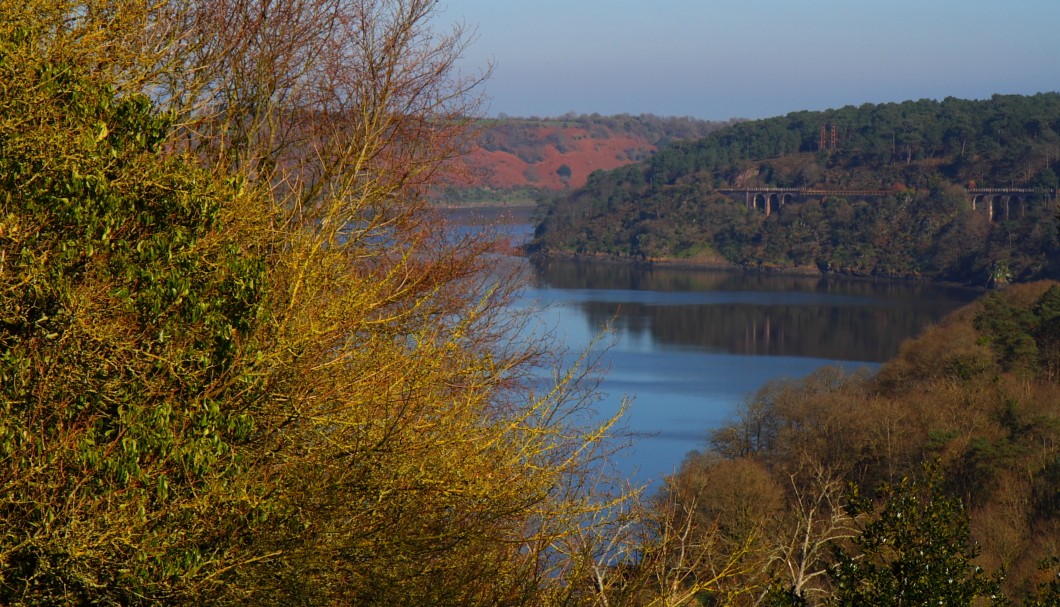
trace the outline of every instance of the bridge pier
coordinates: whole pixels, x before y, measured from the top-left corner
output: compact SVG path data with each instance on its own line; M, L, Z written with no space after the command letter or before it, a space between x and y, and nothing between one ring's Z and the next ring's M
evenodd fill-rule
M739 201L738 195L743 194L745 207L749 210L762 210L768 216L777 211L785 204L807 197L827 198L831 196L882 197L894 195L897 190L833 189L758 187L760 188L747 188L719 189L718 192L729 195ZM1043 197L1051 201L1056 201L1058 194L1057 189L1013 188L969 188L965 191L972 210L978 210L981 206L986 213L990 222L1006 221L1021 218L1025 213L1027 201L1037 197Z
M988 221L992 222L1003 221L1008 218L1008 207L1009 197L1000 195L973 195L970 202L971 208L974 212L982 206L987 215Z

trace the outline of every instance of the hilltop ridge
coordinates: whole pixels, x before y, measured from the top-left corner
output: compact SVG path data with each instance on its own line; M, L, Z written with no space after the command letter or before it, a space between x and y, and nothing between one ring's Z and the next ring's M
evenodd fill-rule
M435 193L436 200L448 203L483 201L498 202L517 200L529 201L545 195L583 187L593 172L610 170L646 159L673 141L698 139L736 121L712 122L689 118L663 118L651 115L620 115L612 116L567 114L557 118L515 118L505 117L479 121L477 136L472 139L465 155L454 160L451 166L453 175L446 188Z
M1060 276L1060 247L1055 196L1060 170L1060 92L1029 96L1001 95L978 101L951 98L853 106L819 112L802 111L775 118L737 123L692 141L677 141L643 161L591 176L585 186L556 196L545 204L532 249L541 253L603 256L634 261L724 262L748 268L955 281L977 285ZM809 197L794 204L745 204L721 192L732 188L810 188L820 190L869 190L888 194L869 198L847 195ZM1003 206L1012 202L1015 212L986 212L967 193L981 188L1027 189L1034 193L990 202Z

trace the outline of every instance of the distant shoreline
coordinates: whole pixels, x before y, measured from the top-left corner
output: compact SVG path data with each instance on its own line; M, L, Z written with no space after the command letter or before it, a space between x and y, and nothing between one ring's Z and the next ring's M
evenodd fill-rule
M524 248L523 255L532 258L570 260L638 267L649 269L660 268L713 270L752 273L767 273L803 276L824 275L818 269L809 267L788 269L774 268L752 268L724 260L696 260L673 258L664 258L642 259L620 257L599 253L550 252L546 253L534 252L527 252Z
M652 269L698 270L800 277L839 278L848 280L930 284L934 285L986 291L987 287L920 277L872 276L834 272L822 272L817 266L776 267L743 265L726 260L718 256L711 259L658 258L646 259L622 257L601 253L578 253L562 251L530 252L524 244L512 252L521 257L578 261ZM494 202L471 202L459 204L439 203L434 207L444 211L479 211L486 210L531 212L537 207L536 203L520 202Z
M692 260L672 258L662 258L643 260L624 258L603 254L582 254L566 252L528 252L523 246L519 254L530 259L578 261L643 268L648 270L663 269L718 271L747 274L759 274L781 276L831 278L869 282L876 281L911 284L929 284L944 287L952 287L987 292L987 287L946 281L933 280L928 278L857 275L837 272L823 272L814 266L805 266L788 268L747 266L723 260Z
M433 203L434 208L445 210L476 209L491 208L504 210L513 209L533 209L537 207L538 203L534 201L518 201L510 202L488 201L471 201L462 203L444 202Z

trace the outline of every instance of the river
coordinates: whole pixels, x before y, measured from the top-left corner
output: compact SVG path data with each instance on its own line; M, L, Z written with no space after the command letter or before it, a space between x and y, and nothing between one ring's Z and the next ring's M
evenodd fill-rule
M530 285L522 294L515 307L534 310L536 331L549 330L575 354L587 348L607 325L611 327L602 361L608 371L601 384L602 399L596 405L601 417L615 412L625 397L630 402L625 423L634 440L615 462L620 473L635 483L653 483L676 470L687 452L704 447L709 432L732 418L739 404L770 379L801 377L824 365L874 369L897 353L903 341L979 295L973 290L921 284L667 268L639 268L621 264L563 260L549 260L531 264L523 260L530 272ZM506 222L517 240L529 232L525 217L480 210L469 215L484 223Z

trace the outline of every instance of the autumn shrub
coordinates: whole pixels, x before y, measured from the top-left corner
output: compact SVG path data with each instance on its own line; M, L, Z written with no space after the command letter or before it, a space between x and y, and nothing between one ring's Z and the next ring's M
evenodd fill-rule
M732 494L728 481L703 482L724 470L753 464L772 479L772 488L747 471L732 473L757 505L776 503L775 487L783 488L781 504L754 533L755 573L740 578L770 604L896 604L901 593L951 605L986 600L998 588L1016 600L1036 596L1043 578L1036 565L1058 551L1056 492L1060 395L1051 369L1053 305L1058 289L1054 282L1015 285L984 296L903 345L900 352L873 376L852 376L835 369L823 369L804 378L766 384L739 408L732 422L712 432L706 452L690 454L669 486L681 488L681 504L715 504ZM939 586L932 576L949 562L955 577L952 588ZM854 502L843 490L848 483L883 489L877 494L857 494ZM923 476L922 462L934 462L931 476ZM910 547L924 550L924 560L909 553ZM982 573L1005 572L996 580ZM892 549L892 542L912 542ZM851 524L858 520L861 537Z
M424 0L361 0L278 4L239 0L135 2L0 1L0 503L0 604L324 604L541 605L565 600L576 558L557 547L623 509L625 492L598 489L599 462L608 454L610 420L596 418L583 365L555 366L558 353L520 330L519 315L505 307L518 285L515 273L494 271L494 242L488 233L459 235L429 208L424 197L447 159L459 151L477 98L453 66L465 43L460 31L438 34L427 25L436 3Z

